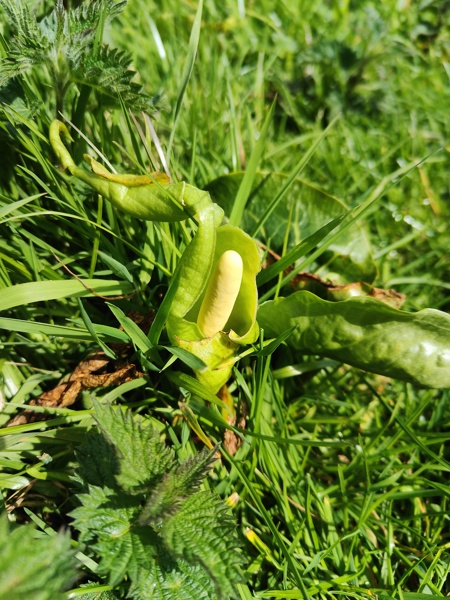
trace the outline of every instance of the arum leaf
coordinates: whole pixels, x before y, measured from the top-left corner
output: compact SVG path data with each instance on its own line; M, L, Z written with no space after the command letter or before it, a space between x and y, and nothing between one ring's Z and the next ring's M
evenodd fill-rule
M290 227L288 250L303 241L332 220L341 216L349 209L342 201L301 178L296 178L287 192L278 204L258 235L264 241L271 240L271 245L274 250L280 250L283 246L286 229L289 225L288 220L289 208L294 197L295 203L291 222L296 225ZM332 279L341 284L362 280L371 283L376 275L376 266L372 257L370 244L363 228L359 225L355 225L336 240L324 253L320 260L327 265L320 272L321 276L330 274ZM252 233L263 216L266 208L288 180L288 175L277 172L268 173L258 172L254 179L252 191L242 218L241 227L247 232ZM207 189L215 201L229 214L233 206L233 201L239 189L243 176L239 171L219 178L209 183Z
M372 298L358 297L338 302L327 302L305 290L287 297L264 303L258 311L258 321L268 336L276 337L293 327L296 328L286 340L287 344L299 351L326 356L372 372L412 382L419 385L434 388L450 387L450 315L434 309L427 309L414 313L408 313L391 307Z

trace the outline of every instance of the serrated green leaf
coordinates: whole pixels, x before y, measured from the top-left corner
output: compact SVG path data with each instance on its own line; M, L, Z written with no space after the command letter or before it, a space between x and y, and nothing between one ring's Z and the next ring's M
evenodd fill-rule
M79 494L78 499L82 505L74 510L71 514L75 521L75 526L81 532L80 541L93 543L101 559L99 565L99 573L108 575L110 584L115 585L120 582L127 573L135 576L140 564L145 565L148 561L148 550L152 548L154 534L148 527L145 531L141 528L132 528L132 524L136 517L140 508L140 499L134 496L118 495L111 489L94 486L88 486L88 493Z
M85 484L92 485L102 486L112 489L116 486L116 477L120 471L120 467L115 449L107 440L104 435L96 431L90 431L82 445L78 447L76 453L79 463L78 474Z
M94 403L96 420L104 434L116 450L120 469L120 473L117 477L119 484L131 492L138 493L149 486L156 483L173 464L173 453L159 439L159 433L149 426L145 426L145 420L138 416L134 418L131 412L124 412L120 410L114 410L111 406Z
M219 600L213 583L206 570L200 565L191 565L182 559L174 560L166 553L163 557L162 565L159 561L152 561L147 568L140 570L130 589L130 597L139 600L150 598L154 600Z
M77 496L80 504L71 514L80 533L80 542L89 546L99 558L98 572L108 577L111 585L119 584L126 577L131 583L130 595L137 598L198 599L212 600L236 594L235 584L241 580L239 546L235 532L235 523L221 499L207 491L197 491L217 449L202 451L183 463L177 464L172 453L160 442L157 434L140 419L134 419L131 410L127 413L94 403L96 418L104 434L92 433L77 454L80 464L77 480L84 485L84 491Z
M225 507L221 500L206 492L197 492L185 500L178 511L165 521L162 530L164 541L175 555L182 556L192 564L201 564L207 571L215 583L219 597L237 597L236 584L243 581L241 569L243 558L241 554L233 520L227 512Z
M155 528L159 528L167 516L174 513L188 496L196 492L210 465L217 448L217 446L211 450L204 450L182 463L177 465L169 472L165 476L155 487L152 491L138 521L142 524L147 524L152 523Z

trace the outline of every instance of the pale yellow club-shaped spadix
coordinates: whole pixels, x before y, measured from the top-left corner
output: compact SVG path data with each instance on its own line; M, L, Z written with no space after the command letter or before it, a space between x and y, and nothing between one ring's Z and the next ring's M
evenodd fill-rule
M226 250L219 258L212 273L197 319L197 324L205 337L211 337L220 331L223 331L229 319L241 287L243 272L243 260L239 253L233 250Z

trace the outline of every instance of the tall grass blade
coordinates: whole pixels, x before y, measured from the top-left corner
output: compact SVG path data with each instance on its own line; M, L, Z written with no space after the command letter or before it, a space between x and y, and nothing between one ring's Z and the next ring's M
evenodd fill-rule
M170 164L171 151L175 134L177 128L181 107L192 72L197 52L200 36L203 7L203 0L199 0L199 2L190 37L187 55L181 78L181 82L179 87L175 109L174 120L169 141L167 153L167 163Z
M230 225L239 226L248 200L251 192L257 171L265 146L266 140L270 125L271 125L276 104L275 100L271 106L262 127L260 135L256 143L247 166L245 173L236 196L235 201L229 219Z

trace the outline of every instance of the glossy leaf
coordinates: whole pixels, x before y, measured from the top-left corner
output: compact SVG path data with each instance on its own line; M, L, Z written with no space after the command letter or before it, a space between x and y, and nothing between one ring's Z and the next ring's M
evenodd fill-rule
M267 337L276 337L293 327L295 328L285 342L303 353L323 355L368 371L412 382L426 387L439 388L450 387L450 315L434 309L426 309L413 314L399 310L371 298L359 297L337 302L324 301L310 292L302 291L287 297L264 303L258 311L258 320Z
M258 237L266 241L270 239L272 248L277 250L282 248L286 230L289 227L289 249L303 241L322 227L349 209L342 201L304 180L297 178L274 210L271 216L264 224ZM376 267L372 257L370 244L363 228L357 225L348 230L334 242L326 252L320 262L327 263L326 270L321 270L321 275L330 274L337 283L346 283L361 280L371 283L376 275ZM244 230L251 234L259 222L267 207L287 181L288 175L276 172L269 173L259 172L255 178L251 196L247 204L241 225ZM209 183L206 188L217 203L229 214L243 177L243 173L237 172L220 177ZM292 219L293 227L288 224L291 201L295 201Z

